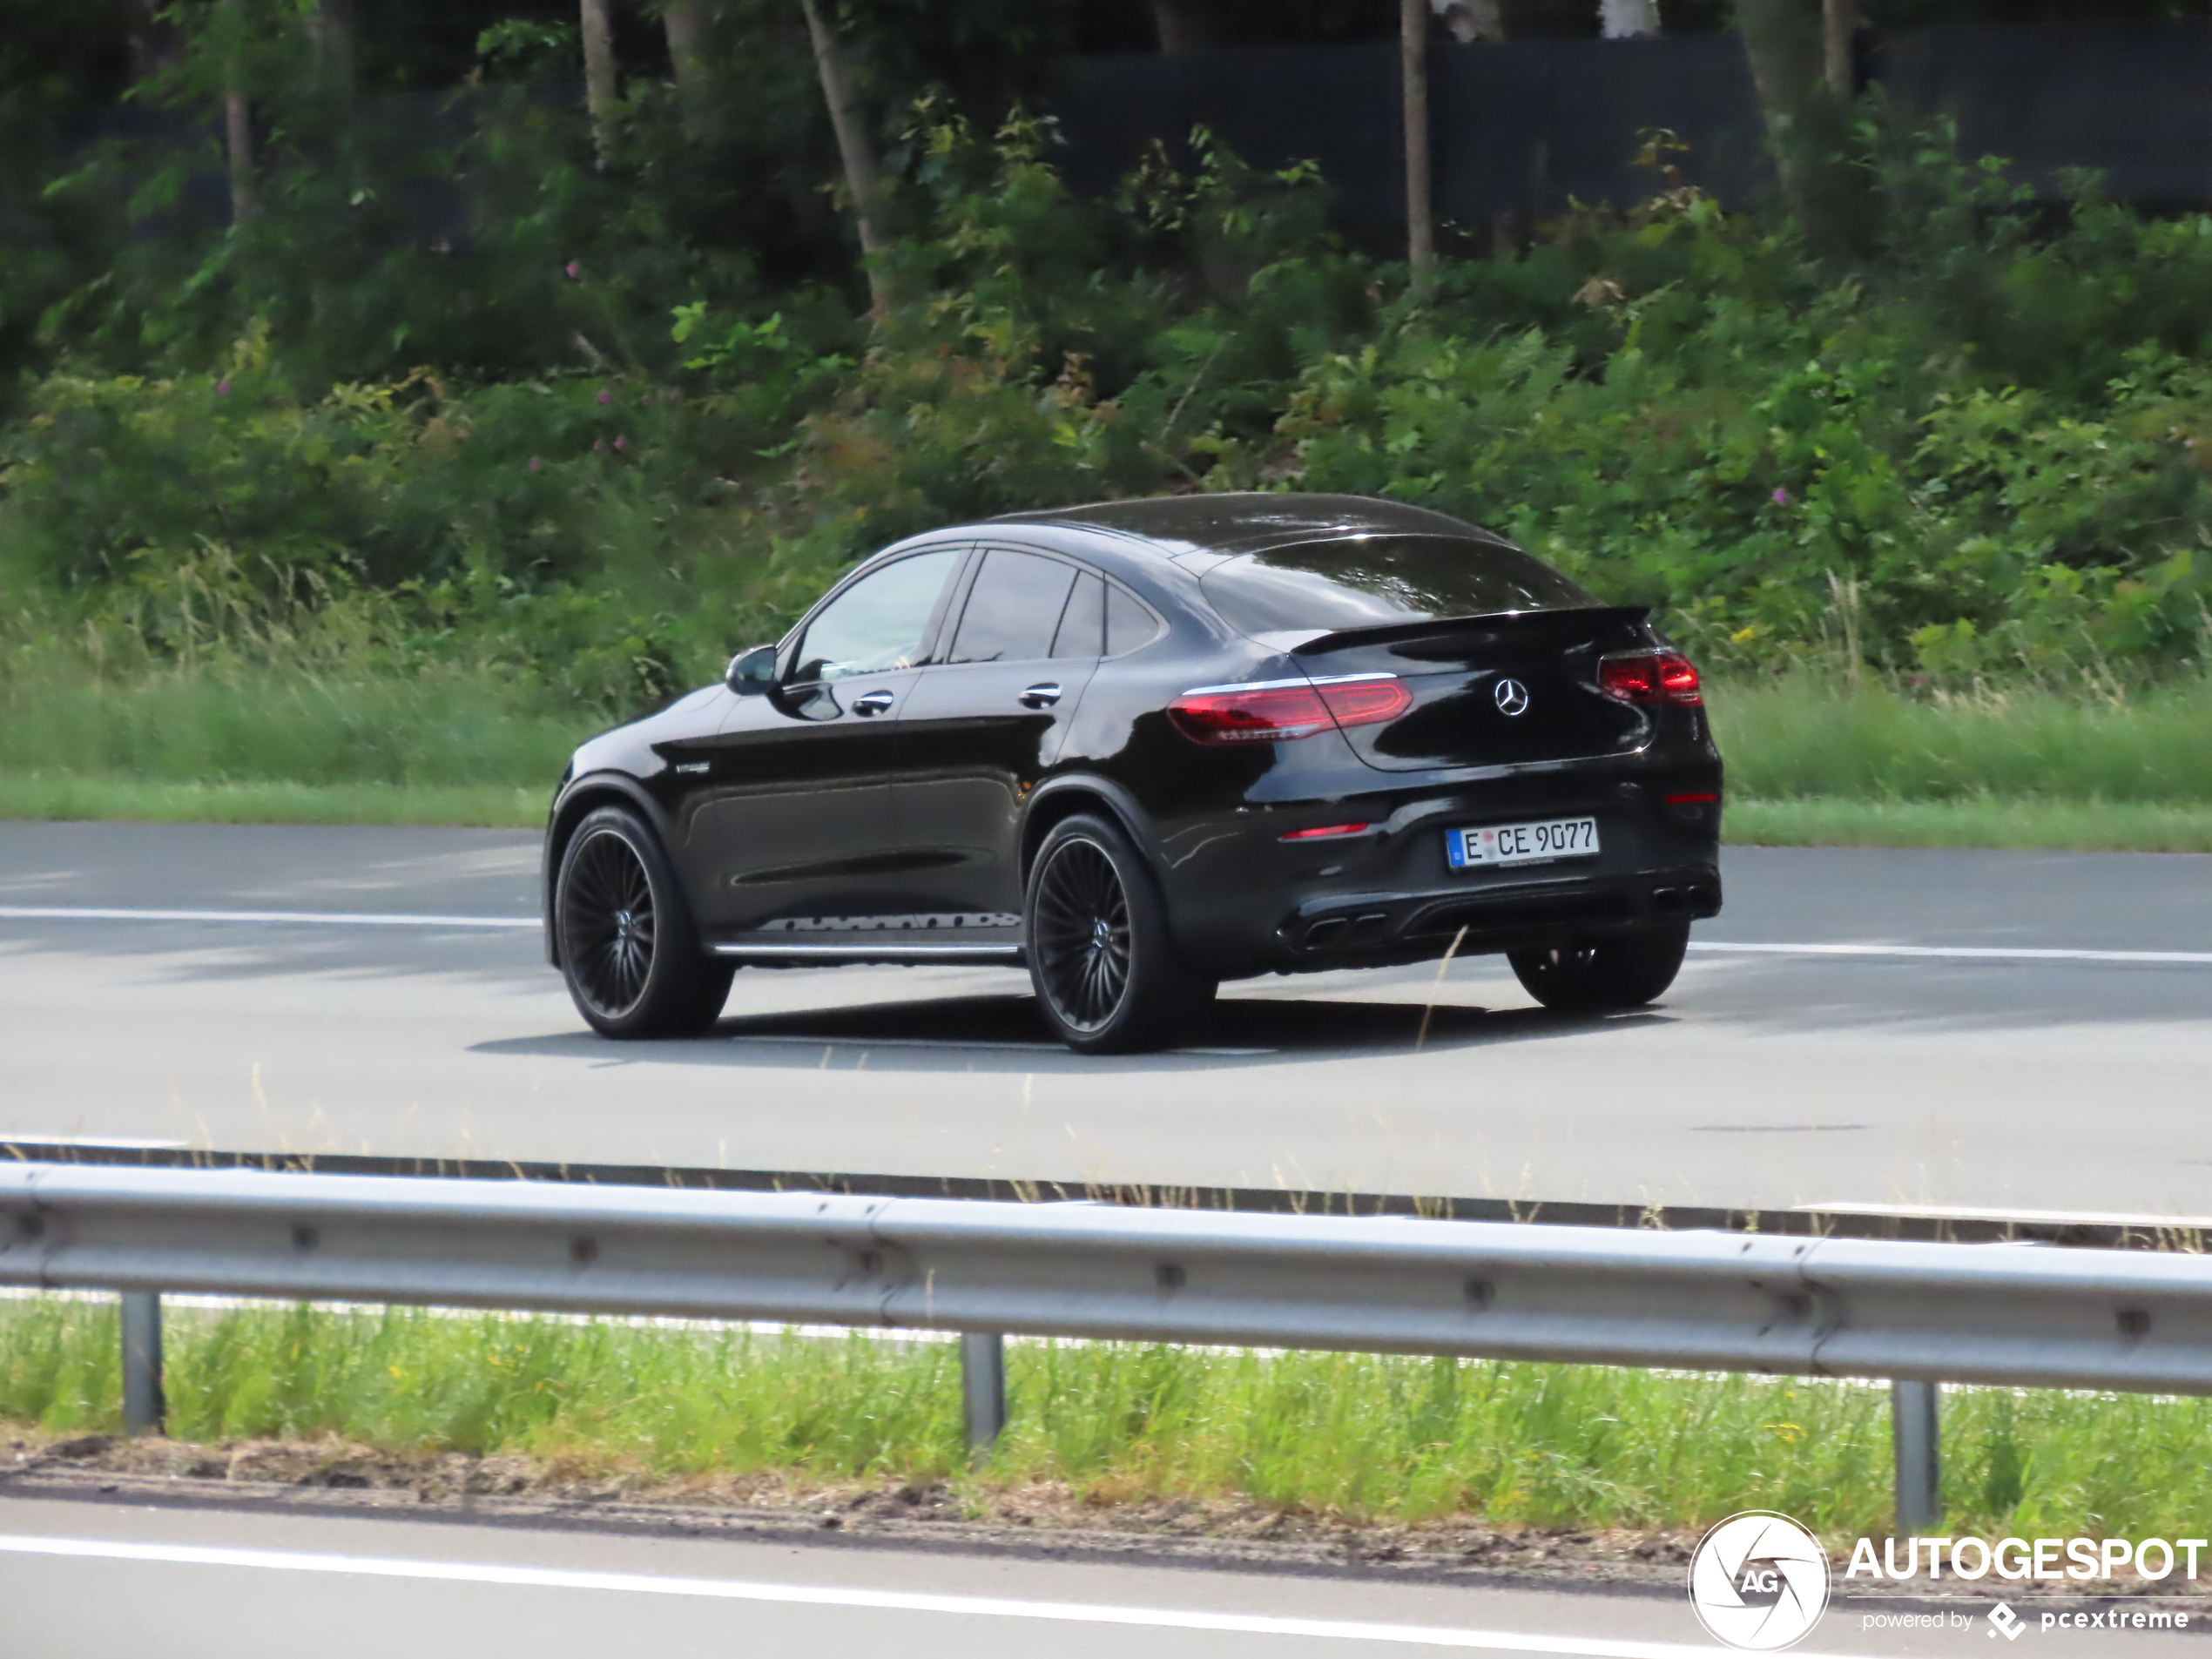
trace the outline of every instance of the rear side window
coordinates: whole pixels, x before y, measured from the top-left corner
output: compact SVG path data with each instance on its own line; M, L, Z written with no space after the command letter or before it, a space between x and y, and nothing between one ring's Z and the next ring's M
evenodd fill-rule
M1247 635L1396 624L1439 618L1596 606L1601 601L1541 562L1514 549L1467 539L1414 536L1360 537L1309 543L1235 558L1216 567L1201 578L1202 592L1225 621Z
M1163 631L1163 624L1145 606L1119 588L1109 587L1106 603L1106 656L1121 657L1153 642Z
M1103 654L1105 624L1106 588L1102 577L1086 571L1078 576L1059 623L1050 654L1056 658L1095 658Z
M1069 564L1007 549L988 551L970 590L948 661L953 664L1041 659L1053 655L1053 641L1078 571Z

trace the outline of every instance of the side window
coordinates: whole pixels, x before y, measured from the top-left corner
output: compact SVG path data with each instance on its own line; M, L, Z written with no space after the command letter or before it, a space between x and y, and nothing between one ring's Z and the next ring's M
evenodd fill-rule
M1163 631L1163 626L1147 607L1119 588L1109 586L1106 606L1106 654L1109 658L1123 656L1153 642Z
M1077 572L1071 565L1034 555L1006 550L988 551L969 592L948 662L966 663L1041 659L1050 656L1053 638Z
M1103 654L1105 620L1106 585L1097 575L1085 572L1078 576L1061 617L1049 655L1055 658L1096 658Z
M795 683L825 681L920 665L929 623L942 590L960 562L960 551L948 549L910 556L873 573L843 592L809 622L790 678Z

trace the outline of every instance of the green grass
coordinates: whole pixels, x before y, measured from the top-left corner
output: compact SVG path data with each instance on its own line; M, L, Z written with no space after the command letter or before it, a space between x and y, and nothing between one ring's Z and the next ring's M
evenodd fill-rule
M2212 804L2112 803L1990 798L1961 800L1745 799L1730 795L1724 819L1724 838L1730 844L1786 846L1816 846L2212 853Z
M543 826L553 792L550 781L536 786L484 785L307 784L269 781L208 784L0 774L0 819L31 819L287 824L418 825L537 829Z
M1728 764L1730 796L1767 802L1803 799L1881 802L2028 801L2160 805L2212 809L2212 682L2192 681L2120 704L2027 688L1973 698L1932 700L1904 698L1872 680L1856 691L1808 676L1786 681L1714 686L1710 698L1715 734Z
M1773 1507L1837 1534L1885 1529L1892 1456L1885 1390L1831 1383L1384 1357L1022 1343L1008 1349L1012 1423L975 1490L1056 1480L1090 1502L1214 1497L1359 1519L1481 1518L1494 1524L1655 1528L1696 1526L1743 1507ZM799 1482L961 1477L957 1349L949 1344L685 1331L518 1318L251 1307L206 1318L174 1317L167 1341L171 1433L187 1440L334 1436L384 1451L529 1453L572 1472L685 1476L776 1473ZM2155 1534L2198 1530L2212 1402L1962 1388L1946 1395L1946 1492L1954 1523L1979 1531ZM118 1418L113 1304L30 1298L0 1304L0 1419L57 1433L113 1429Z
M339 677L248 669L108 679L54 670L51 661L5 687L0 700L0 818L168 821L460 825L531 828L540 826L561 769L576 744L606 723L602 716L548 707L530 691L488 671Z
M0 818L246 822L444 824L536 828L565 755L602 718L558 707L489 671L340 678L260 670L100 679L49 658L0 694ZM1853 690L1806 675L1789 681L1715 685L1712 718L1730 769L1727 838L1740 844L1990 847L2212 852L2212 683L2186 683L2121 704L2033 689L1947 700L1905 698L1877 680Z
M1733 844L2212 852L2212 685L2190 682L2121 703L2028 689L1966 698L1911 699L1875 680L1853 689L1806 677L1792 680L1713 687L1711 716L1730 775L1724 837Z
M590 713L549 708L532 691L489 672L432 671L415 677L343 677L242 670L226 674L173 672L118 680L45 672L0 684L0 778L207 787L275 785L324 789L383 786L420 790L502 787L535 791L541 807L575 744L608 722Z

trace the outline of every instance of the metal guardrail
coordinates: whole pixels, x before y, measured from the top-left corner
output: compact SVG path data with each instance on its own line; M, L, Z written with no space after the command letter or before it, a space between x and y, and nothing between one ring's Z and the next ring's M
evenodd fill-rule
M961 1332L970 1439L987 1445L1004 1422L1003 1335L1311 1348L1893 1380L1902 1525L1934 1519L1934 1382L2212 1393L2212 1260L2195 1255L1367 1217L1308 1217L939 1200L26 1163L0 1166L0 1285L125 1291L125 1395L138 1428L158 1420L159 1295L163 1291L818 1324Z
M801 1192L1022 1203L1089 1200L1109 1205L1307 1216L1399 1216L1431 1219L1635 1229L1864 1238L1932 1242L2042 1242L2077 1247L2200 1249L2212 1233L2202 1217L1987 1211L1813 1204L1784 1209L1489 1197L1334 1189L1245 1188L1049 1177L920 1176L865 1171L790 1170L206 1148L168 1142L50 1141L0 1136L0 1164L14 1162L190 1170L249 1169L265 1171L757 1192Z

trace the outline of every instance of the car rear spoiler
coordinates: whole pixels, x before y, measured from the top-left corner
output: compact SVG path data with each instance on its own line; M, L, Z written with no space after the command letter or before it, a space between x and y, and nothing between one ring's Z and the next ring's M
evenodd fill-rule
M1644 606L1593 607L1498 612L1346 629L1320 634L1290 649L1294 657L1321 655L1345 648L1391 644L1441 636L1460 636L1473 631L1521 633L1556 628L1561 632L1609 625L1635 627L1647 624L1651 608Z

